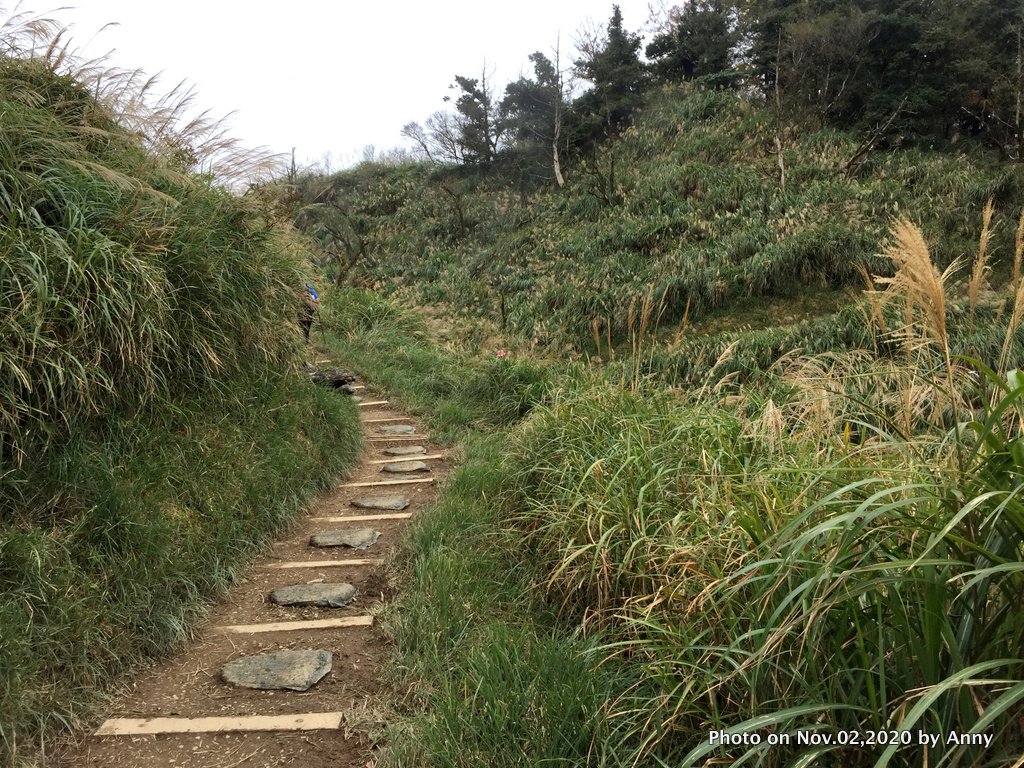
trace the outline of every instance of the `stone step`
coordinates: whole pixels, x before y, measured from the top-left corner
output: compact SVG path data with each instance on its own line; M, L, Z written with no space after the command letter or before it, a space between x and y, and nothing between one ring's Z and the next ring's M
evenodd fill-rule
M408 507L410 503L409 498L399 495L382 495L355 499L350 502L352 506L362 509L372 509L394 511L399 511Z
M324 619L242 625L230 625L218 627L220 631L236 634L253 634L294 631L371 626L373 622L373 616L353 616Z
M356 549L365 549L373 545L379 539L379 532L370 528L359 528L353 529L321 532L312 536L309 544L314 547L344 547Z
M227 683L235 686L260 690L280 690L307 691L331 671L333 658L332 653L326 650L282 650L238 658L224 665L221 671L221 678Z
M337 730L341 727L344 715L340 712L319 712L287 715L223 716L192 718L147 718L143 719L115 718L106 720L93 735L98 736L134 736L168 734L218 733L229 732Z
M357 592L356 588L350 583L317 583L313 584L303 584L284 587L273 590L268 596L268 600L272 603L284 606L308 606L328 608L340 608L350 603L354 598Z
M381 468L381 472L395 474L431 472L429 466L421 460L405 460L403 461L391 462L386 464Z
M426 447L419 445L413 446L400 446L387 448L383 450L383 454L390 456L420 456L427 453Z
M414 426L409 424L397 424L393 425L386 425L377 428L377 433L385 435L409 435L416 434L416 430Z

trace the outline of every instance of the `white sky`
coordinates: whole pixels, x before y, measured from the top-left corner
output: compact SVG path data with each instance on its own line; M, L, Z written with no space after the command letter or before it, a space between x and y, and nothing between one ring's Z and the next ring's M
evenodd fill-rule
M360 159L366 144L381 150L402 144L401 127L411 121L421 121L440 108L455 74L477 76L486 60L499 91L522 72L531 74L527 55L539 49L550 57L560 35L564 67L574 58L574 43L582 26L607 23L613 0L515 0L503 4L449 0L354 2L300 0L278 3L231 0L80 0L78 7L62 8L45 0L24 0L17 9L51 17L71 26L72 47L91 58L112 51L111 65L159 74L166 89L184 79L197 88L197 105L217 116L233 112L229 133L250 147L263 146L285 154L295 147L300 164L319 161L329 152L336 168ZM649 0L618 0L627 30L640 32L650 17ZM15 3L0 1L0 18L6 18ZM96 33L111 21L119 25Z

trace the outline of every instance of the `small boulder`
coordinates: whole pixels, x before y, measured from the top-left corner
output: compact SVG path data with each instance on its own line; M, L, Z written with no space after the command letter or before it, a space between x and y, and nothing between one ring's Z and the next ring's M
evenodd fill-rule
M352 500L351 505L361 509L390 510L399 511L404 509L409 506L410 500L406 497L399 495L383 495L381 496L368 497Z
M399 446L387 448L383 451L385 455L398 457L405 456L425 455L428 452L424 446Z
M386 435L407 435L415 433L415 428L410 425L387 425L379 428L379 432Z

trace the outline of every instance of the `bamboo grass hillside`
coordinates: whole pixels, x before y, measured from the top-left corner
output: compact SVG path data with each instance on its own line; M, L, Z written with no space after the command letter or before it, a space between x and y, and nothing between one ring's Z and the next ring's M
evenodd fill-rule
M844 307L843 288L860 288L863 271L884 276L891 267L880 255L891 217L911 216L933 240L939 269L975 251L986 203L992 201L983 266L974 281L1004 282L1010 270L1016 212L1024 205L1021 168L978 146L908 146L870 152L851 174L842 170L861 142L857 135L812 124L785 126L786 187L780 191L774 144L775 120L772 111L729 91L705 90L694 83L663 87L651 93L629 128L574 165L564 188L521 188L497 166L485 172L471 167L370 163L326 177L306 175L294 186L300 226L319 237L335 277L403 295L461 318L560 351L591 352L595 327L617 347L630 345L629 308L653 293L663 328L696 323L714 313L727 314L744 305L822 295L819 319Z
M55 736L81 726L100 695L118 676L187 638L206 601L229 583L243 563L299 510L305 499L342 472L358 450L359 430L354 407L312 387L299 370L304 353L296 318L308 272L307 252L265 200L233 193L236 177L218 175L209 162L232 148L210 122L175 127L180 100L152 104L152 88L135 73L114 73L105 81L97 62L76 62L50 23L22 15L0 29L0 429L0 765L35 764Z

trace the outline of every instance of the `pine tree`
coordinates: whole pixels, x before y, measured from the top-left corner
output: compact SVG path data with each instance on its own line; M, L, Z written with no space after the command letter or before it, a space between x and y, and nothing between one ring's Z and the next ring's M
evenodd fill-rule
M576 144L583 147L590 146L601 139L619 133L630 124L633 114L642 103L644 90L647 83L646 70L638 55L641 43L640 36L626 31L623 26L623 18L619 6L615 4L604 40L597 43L576 62L577 72L582 79L593 84L592 88L574 102L574 135Z
M676 9L672 16L670 29L656 36L646 48L646 56L653 61L653 70L657 77L670 82L688 80L730 70L733 65L733 49L738 41L732 10L729 5L718 0L691 0L681 10Z

